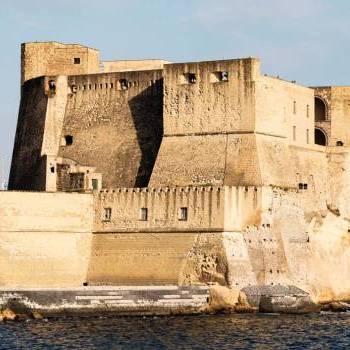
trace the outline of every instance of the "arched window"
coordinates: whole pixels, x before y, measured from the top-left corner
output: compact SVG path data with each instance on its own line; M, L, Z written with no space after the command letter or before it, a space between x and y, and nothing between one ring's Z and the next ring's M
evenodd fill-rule
M325 121L326 119L326 107L325 103L321 98L315 97L315 121Z
M325 146L327 145L327 138L325 133L320 129L315 128L315 144Z

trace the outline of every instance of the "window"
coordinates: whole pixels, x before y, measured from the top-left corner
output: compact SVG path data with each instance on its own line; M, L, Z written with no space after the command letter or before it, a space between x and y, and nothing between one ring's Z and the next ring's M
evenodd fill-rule
M306 107L306 113L308 119L310 115L310 107L308 104Z
M55 168L56 167L52 166L50 168L51 173L55 173Z
M186 84L195 84L197 80L196 75L197 74L191 73L184 73L183 76L185 85Z
M74 60L74 64L80 64L80 57L75 57Z
M92 188L93 190L97 190L98 188L98 179L92 179Z
M65 145L68 146L72 145L73 143L73 136L71 135L65 135L64 137L65 141Z
M296 126L293 126L293 141L296 141Z
M118 83L118 90L127 90L129 86L128 81L125 79L120 79Z
M56 89L56 84L55 80L50 80L48 84L50 92L53 93L55 93Z
M143 221L147 221L148 219L148 208L141 208L140 211L140 220Z
M211 74L211 82L215 83L216 82L228 82L228 72L226 71L219 71Z
M103 213L103 215L102 220L105 221L111 221L112 211L112 209L110 208L104 208Z
M299 183L298 186L299 190L307 190L308 188L308 184L306 183Z
M187 207L183 207L179 209L179 218L177 218L181 221L187 221L188 217L188 209Z
M309 129L306 129L306 143L309 144Z
M297 104L295 100L293 103L293 114L296 114L297 112Z

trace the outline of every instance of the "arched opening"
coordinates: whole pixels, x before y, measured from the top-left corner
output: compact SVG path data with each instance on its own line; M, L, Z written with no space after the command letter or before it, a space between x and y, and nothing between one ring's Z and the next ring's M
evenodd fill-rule
M325 133L321 130L316 128L315 131L315 144L325 146L327 145L327 138Z
M321 98L315 97L315 121L325 121L326 119L326 107L325 103Z

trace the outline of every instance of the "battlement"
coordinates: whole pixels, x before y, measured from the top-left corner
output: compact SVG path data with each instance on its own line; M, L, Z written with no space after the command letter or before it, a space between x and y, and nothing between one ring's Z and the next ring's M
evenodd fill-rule
M178 231L189 232L196 231L200 232L239 231L249 223L252 224L257 219L259 210L261 210L262 188L252 187L204 186L196 187L168 187L146 188L127 188L105 189L94 193L95 214L95 232L137 232L141 231L158 232Z

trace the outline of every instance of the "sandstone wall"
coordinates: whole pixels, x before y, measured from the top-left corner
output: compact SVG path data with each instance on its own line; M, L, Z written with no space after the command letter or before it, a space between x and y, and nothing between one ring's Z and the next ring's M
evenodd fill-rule
M136 72L115 73L69 77L68 82L70 86L76 86L77 92L69 95L62 133L62 141L59 156L71 159L82 165L96 167L96 172L102 173L103 187L142 187L147 186L161 140L163 127L162 116L162 71L142 71ZM73 137L73 145L64 145L64 138L67 134ZM119 87L122 79L127 85L126 90Z
M156 70L163 69L164 65L171 62L165 60L151 59L145 60L128 60L106 61L101 62L100 72L103 73L113 72L130 71Z
M46 166L46 162L42 155L42 144L44 136L45 124L47 108L48 98L45 92L46 79L42 78L37 78L25 83L23 87L16 132L9 182L9 189L32 190L45 190L46 182L45 174Z
M164 65L164 136L151 180L151 186L222 185L254 185L259 183L259 172L257 168L255 140L253 135L254 125L255 107L254 82L257 77L259 69L259 61L252 59L239 60L177 64ZM227 74L227 80L218 82L217 76L220 72ZM195 83L189 83L187 74L195 74ZM227 167L233 168L239 176L232 176ZM235 135L240 132L244 135ZM230 174L226 180L226 174Z
M86 74L97 73L99 70L99 54L98 50L92 49L81 45L73 44L63 44L56 42L32 42L30 43L25 43L21 45L21 81L22 85L27 80L41 76L67 75L78 74ZM74 58L79 58L79 63L75 63Z
M314 144L314 90L276 78L261 75L256 83L256 132L287 138L288 143L301 145L310 144ZM295 126L295 131L292 130Z
M331 106L330 110L331 118L331 144L335 146L337 141L341 141L345 146L350 147L350 134L348 130L350 119L350 87L331 87Z
M0 192L0 287L50 287L81 286L85 280L90 256L93 213L92 196L87 194L42 193L34 192Z

